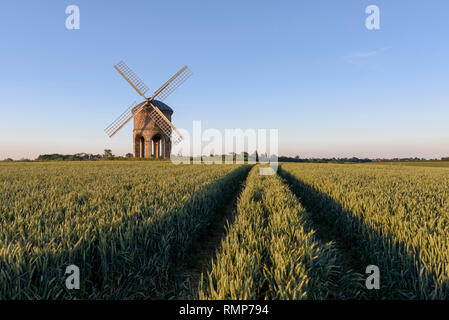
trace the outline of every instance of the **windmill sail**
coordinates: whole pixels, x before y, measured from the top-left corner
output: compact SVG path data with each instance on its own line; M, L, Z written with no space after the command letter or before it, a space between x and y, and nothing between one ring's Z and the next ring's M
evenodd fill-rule
M104 130L109 137L111 137L117 133L134 115L135 114L141 111L145 105L144 103L139 106L137 110L132 110L138 105L135 101L131 106L127 109L112 123Z
M156 99L162 101L163 101L177 88L186 80L192 75L192 71L186 66L185 66L180 70L171 78L160 88L157 90L151 98L151 100Z
M157 107L150 103L151 107L151 109L149 113L150 118L154 120L156 124L166 136L171 138L171 141L175 144L177 144L183 140L183 136L181 134L165 116Z
M121 61L116 65L114 67L125 79L138 93L140 95L146 99L145 95L144 95L149 89L147 85L122 61Z

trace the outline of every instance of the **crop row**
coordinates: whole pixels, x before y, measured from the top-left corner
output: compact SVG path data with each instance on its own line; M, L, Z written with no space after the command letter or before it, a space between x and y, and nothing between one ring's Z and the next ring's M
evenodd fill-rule
M305 206L337 230L353 249L362 264L373 264L379 266L381 274L381 288L376 296L383 298L430 299L441 299L449 297L449 171L445 168L426 168L377 165L284 164L280 174L287 179Z
M350 272L343 272L340 261L341 257L332 243L322 243L316 238L314 230L310 227L308 214L288 188L277 175L267 176L259 176L259 168L255 166L249 174L244 189L238 199L234 222L228 228L228 233L222 241L216 257L212 262L209 272L203 276L199 293L199 299L319 299L355 297L360 289L360 275Z
M173 294L173 286L167 284L175 279L177 261L185 255L201 230L213 219L218 207L234 192L249 169L245 166L176 166L165 163L147 163L107 162L95 164L89 163L68 163L10 164L0 166L0 284L0 298L5 299L116 298L144 298L167 297ZM68 291L65 287L65 267L74 263L80 268L81 290Z

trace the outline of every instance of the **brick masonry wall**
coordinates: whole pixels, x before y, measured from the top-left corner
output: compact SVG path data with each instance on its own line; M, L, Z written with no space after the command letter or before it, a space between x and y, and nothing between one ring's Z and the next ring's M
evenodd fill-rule
M141 157L140 152L140 138L143 137L144 139L144 158L151 158L151 148L153 136L154 137L158 135L162 138L160 142L162 145L160 158L170 158L170 149L169 147L170 139L164 134L150 117L149 115L149 111L145 109L139 112L134 118L133 141L134 149L134 157ZM162 111L165 116L171 121L172 112L166 111Z

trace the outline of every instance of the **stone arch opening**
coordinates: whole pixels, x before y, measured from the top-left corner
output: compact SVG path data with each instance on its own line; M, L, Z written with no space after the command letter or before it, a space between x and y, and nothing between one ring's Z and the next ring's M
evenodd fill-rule
M137 135L135 139L135 150L134 150L136 159L137 158L144 158L145 156L145 140L143 136Z
M161 135L159 134L155 134L157 135L154 135L151 141L152 145L152 156L156 159L162 158L164 157L163 150L163 140Z
M140 157L143 158L145 157L145 141L144 137L140 137L139 141L140 151Z

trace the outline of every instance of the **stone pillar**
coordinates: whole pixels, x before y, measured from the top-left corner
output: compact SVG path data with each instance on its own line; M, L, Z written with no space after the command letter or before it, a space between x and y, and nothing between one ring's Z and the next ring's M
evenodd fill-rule
M138 156L138 152L136 140L136 136L133 136L133 154L134 158L137 158Z
M162 138L163 145L162 143L162 148L163 158L166 159L168 158L168 153L167 148L168 144L168 140L164 135Z
M164 150L165 158L170 158L170 145L171 147L170 139L168 138L164 138Z

